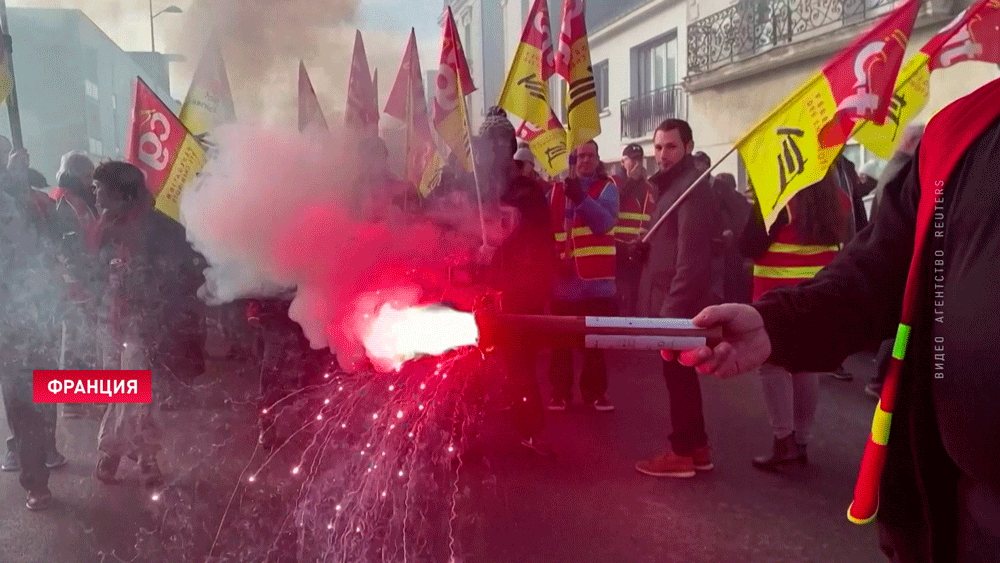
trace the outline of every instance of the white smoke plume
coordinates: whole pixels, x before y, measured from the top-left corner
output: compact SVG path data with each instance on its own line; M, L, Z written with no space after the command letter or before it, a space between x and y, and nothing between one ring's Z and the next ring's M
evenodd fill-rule
M276 296L297 289L289 316L300 324L315 349L331 346L345 366L356 365L365 354L362 344L373 316L385 302L405 306L439 300L447 283L447 265L470 260L474 250L482 244L477 217L471 208L453 210L450 222L457 228L449 232L430 222L408 223L399 215L378 223L362 222L349 197L359 167L365 160L351 156L351 149L336 135L310 138L292 130L238 125L219 130L220 154L210 162L199 182L187 187L180 206L189 239L209 263L203 297L216 304L243 297Z

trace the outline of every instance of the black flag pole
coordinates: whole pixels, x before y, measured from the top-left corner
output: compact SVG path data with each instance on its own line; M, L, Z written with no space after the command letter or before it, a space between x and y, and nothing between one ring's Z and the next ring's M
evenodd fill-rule
M15 151L19 151L24 149L16 90L16 84L14 76L14 68L12 60L12 40L9 31L6 4L5 0L0 0L0 28L2 28L4 52L10 75L11 85L11 90L7 100L12 144Z

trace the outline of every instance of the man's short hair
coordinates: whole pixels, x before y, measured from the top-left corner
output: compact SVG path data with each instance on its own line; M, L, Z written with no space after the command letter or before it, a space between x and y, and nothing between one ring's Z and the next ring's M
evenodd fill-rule
M683 144L686 145L693 143L693 133L689 124L685 120L672 118L664 121L660 124L654 132L654 137L656 132L661 131L665 133L675 129L678 133Z
M692 155L695 161L703 161L706 165L711 166L711 159L707 154L702 151L698 151Z
M141 170L132 164L120 161L110 161L99 164L94 173L94 179L103 183L111 190L115 192L125 201L134 201L140 199L147 189L145 178Z
M644 156L644 151L642 147L638 144L633 143L626 146L623 150L622 156L630 158L634 160L641 160Z

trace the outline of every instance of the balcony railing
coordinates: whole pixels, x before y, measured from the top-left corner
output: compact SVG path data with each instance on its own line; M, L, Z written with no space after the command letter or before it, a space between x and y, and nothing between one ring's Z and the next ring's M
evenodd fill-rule
M621 137L633 139L645 136L654 130L664 120L671 118L687 119L687 94L681 85L671 85L631 98L622 100L620 107L621 111Z
M897 0L742 0L731 7L703 18L688 26L688 74L692 75L707 72L725 64L764 52L779 45L786 44L821 35L845 26L879 17L892 9Z

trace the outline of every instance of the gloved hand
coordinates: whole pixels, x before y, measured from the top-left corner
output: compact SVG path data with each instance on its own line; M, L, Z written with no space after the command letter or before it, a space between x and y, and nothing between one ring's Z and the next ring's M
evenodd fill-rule
M575 179L566 179L565 192L567 196L572 200L574 204L578 205L586 199L587 195L584 191L579 180Z
M639 264L644 264L648 259L650 248L650 244L647 242L637 241L629 245L628 254L630 261Z

